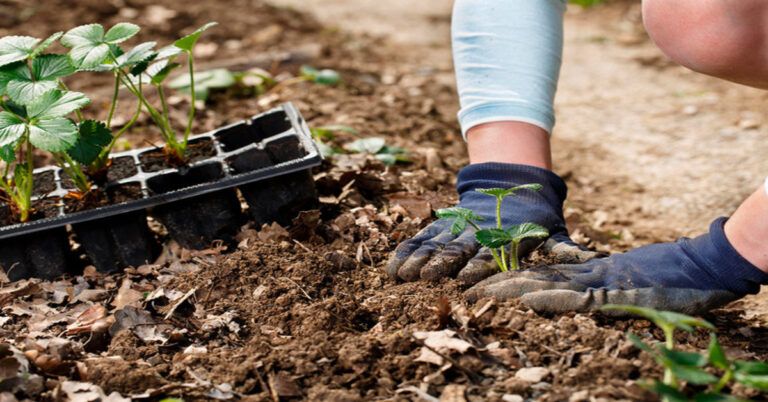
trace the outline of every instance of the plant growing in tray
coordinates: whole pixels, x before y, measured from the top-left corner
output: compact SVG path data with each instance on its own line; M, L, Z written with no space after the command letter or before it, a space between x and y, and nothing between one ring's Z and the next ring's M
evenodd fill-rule
M101 270L110 271L153 261L159 251L156 236L147 226L147 213L165 225L171 238L188 248L206 248L216 239L230 244L243 221L235 185L239 185L257 223L289 220L296 209L310 204L314 196L314 186L305 166L299 164L287 170L296 171L278 181L247 184L262 177L255 175L232 185L219 185L215 191L199 187L305 156L310 146L295 138L308 129L295 111L288 106L248 121L219 129L215 134L192 136L197 100L194 49L204 32L217 24L212 21L164 48L151 41L129 47L124 44L141 30L131 23L119 23L106 30L101 24L85 25L41 39L23 36L0 37L0 211L0 265L12 279L33 276L51 278L66 272L67 261L72 260L66 224L70 224L90 261ZM88 116L103 116L85 119L82 109L91 103L86 95L67 88L67 77L82 73L111 74L113 81L111 100L105 110L88 110ZM146 112L163 139L162 146L114 154L112 149ZM185 125L173 123L164 82L178 69L186 78L190 100ZM128 121L118 127L115 123L121 91L127 91L135 100ZM35 154L47 153L58 168L35 169ZM57 42L68 50L66 54L49 52ZM277 189L265 192L264 183ZM297 198L295 189L303 190Z

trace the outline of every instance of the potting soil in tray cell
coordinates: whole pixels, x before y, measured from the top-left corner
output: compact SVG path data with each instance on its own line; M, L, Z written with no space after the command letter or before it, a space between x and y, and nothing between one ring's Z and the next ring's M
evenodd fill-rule
M280 110L263 115L250 121L250 124L236 125L223 128L214 135L221 145L223 152L231 152L251 144L260 142L266 139L286 132L291 129L292 125L287 115L284 111Z
M229 244L234 242L234 236L243 222L239 200L234 189L226 189L158 206L152 210L152 215L165 226L171 237L183 247L197 249L203 249L209 247L217 239ZM154 177L147 180L147 186L153 194L161 194L196 185L214 181L224 176L223 167L219 162L200 165L181 171Z
M174 161L169 160L168 156L163 149L156 149L139 154L139 159L141 163L142 170L148 173L157 172L171 168L184 167ZM202 161L217 155L213 141L207 137L195 139L189 141L185 157L187 164L192 164Z
M41 197L46 195L56 190L55 174L53 170L47 170L42 172L34 174L33 181L33 196Z
M301 158L307 154L307 152L296 137L283 137L274 140L267 143L266 148L267 151L270 155L274 163L279 163Z

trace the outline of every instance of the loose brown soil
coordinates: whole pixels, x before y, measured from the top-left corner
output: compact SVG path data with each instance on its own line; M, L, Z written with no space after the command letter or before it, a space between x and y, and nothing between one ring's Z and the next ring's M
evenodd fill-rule
M243 228L236 247L192 252L168 245L157 263L128 269L125 274L104 276L89 270L76 279L44 283L35 291L19 292L3 304L6 321L0 330L5 341L26 352L34 374L46 377L42 392L29 391L31 399L53 399L53 389L69 380L89 382L124 395L175 396L190 400L210 399L347 401L364 400L419 400L418 392L452 401L500 401L507 394L542 401L653 400L635 381L642 378L661 378L659 369L625 340L625 331L660 340L662 334L644 321L619 321L596 315L539 316L514 302L482 301L469 305L456 282L395 284L381 272L389 251L431 220L431 210L454 203L454 176L467 159L455 120L457 102L451 76L447 43L410 43L400 34L396 44L358 33L352 35L324 27L308 15L250 0L230 2L146 1L79 1L66 9L54 0L43 0L31 5L1 2L0 24L10 32L42 35L80 23L134 20L149 26L142 40L171 41L179 30L186 32L206 21L219 20L220 28L204 40L219 60L253 57L265 52L290 51L309 44L320 48L313 65L338 69L345 82L331 88L301 82L255 98L214 97L195 125L198 133L260 113L284 101L294 101L311 126L338 124L353 126L363 136L382 136L388 144L407 148L414 163L389 167L366 155L341 155L314 171L321 202L320 210L303 212L289 227ZM666 222L660 212L685 198L661 198L661 191L676 185L704 198L712 193L693 189L652 169L633 176L651 155L664 154L663 139L695 149L678 135L680 115L664 120L650 105L676 111L681 98L707 109L712 105L692 92L702 83L644 53L649 43L635 35L636 5L619 2L608 7L568 16L570 69L585 69L564 77L560 108L565 109L555 153L572 191L566 214L574 238L601 250L614 252L699 229L699 218L689 219L700 206L680 208ZM707 316L718 328L721 341L733 357L768 360L768 333L764 312L746 300ZM730 102L693 125L729 124L760 96L716 84L709 90ZM465 352L431 356L415 332L449 329L470 346ZM385 5L392 21L398 17L390 8L403 2L300 1L333 15L339 4L359 14ZM421 30L448 33L445 5L424 12ZM636 80L666 80L664 85L645 85L653 91L630 91L615 82L626 76L615 72L629 69ZM139 147L158 139L145 120L127 137ZM699 332L678 336L682 349L706 349L709 335ZM540 381L532 383L514 377L522 367L547 368ZM108 88L110 83L84 77L68 84L75 89ZM699 202L715 209L736 203L730 195ZM94 324L84 323L83 310L104 307ZM759 162L750 158L739 181L755 175ZM174 106L175 125L183 125L185 100ZM331 144L340 147L358 137L339 132ZM686 141L720 144L699 133ZM635 116L644 116L663 132L655 133ZM742 138L758 149L756 133L747 133ZM166 21L151 20L162 13L152 5L164 7ZM689 163L699 167L705 160L686 155ZM702 173L702 184L721 176ZM721 145L724 161L735 155ZM737 388L741 397L762 397ZM273 73L294 71L275 64ZM632 113L614 111L619 102ZM65 334L66 327L87 329Z

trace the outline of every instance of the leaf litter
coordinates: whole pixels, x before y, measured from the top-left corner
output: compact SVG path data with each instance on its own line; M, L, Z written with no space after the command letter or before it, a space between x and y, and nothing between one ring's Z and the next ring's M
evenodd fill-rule
M207 130L290 100L296 103L312 127L351 126L355 132L340 130L324 140L337 149L362 138L384 138L386 146L407 149L410 163L389 165L368 152L336 155L313 173L321 201L318 209L304 214L290 225L245 226L236 249L184 250L170 242L156 262L107 276L87 267L82 275L54 282L28 280L0 286L0 388L2 400L116 400L173 397L196 400L249 398L253 400L370 400L374 399L475 400L567 400L572 397L643 400L649 397L632 379L659 375L652 361L625 344L624 330L651 337L661 336L643 321L615 321L579 314L543 318L513 302L482 300L472 306L463 302L461 286L452 282L393 284L380 270L393 246L418 232L433 217L431 211L454 204L453 177L466 160L455 122L453 89L422 71L402 64L374 39L325 33L318 23L301 14L252 2L253 14L239 15L235 4L230 9L174 0L166 3L169 39L178 29L198 25L200 18L270 23L281 21L277 29L245 35L232 24L222 24L219 36L238 40L257 51L270 51L278 42L283 46L320 43L326 54L321 65L339 72L344 85L332 86L300 83L259 99L213 93L196 129ZM728 313L717 318L726 347L741 349L757 358L767 358L766 329ZM99 10L119 16L109 3L87 0L68 10L44 6L36 17L50 19L31 28L82 23ZM616 223L599 219L597 228L578 218L595 215L576 202L565 212L581 241L608 249L618 243L608 243ZM707 339L686 333L678 342L692 348L706 347ZM150 132L127 135L135 142L156 140ZM222 58L237 56L224 46L217 49ZM100 84L96 81L71 83L72 87ZM137 5L136 15L148 14L148 9Z

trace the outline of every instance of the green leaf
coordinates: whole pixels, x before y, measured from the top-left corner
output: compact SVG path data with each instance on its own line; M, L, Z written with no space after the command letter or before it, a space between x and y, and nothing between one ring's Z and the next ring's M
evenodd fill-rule
M180 63L169 63L168 60L163 60L153 64L148 67L145 73L150 79L151 84L155 85L159 85L163 83L174 69L180 67Z
M15 149L14 145L8 145L0 147L0 160L1 160L7 163L12 163L15 159Z
M748 402L748 401L734 396L721 394L707 393L699 394L694 397L694 402Z
M105 42L104 33L104 28L99 24L90 24L74 28L63 35L61 39L61 44L66 47L71 48L70 56L77 67L85 70L99 67L108 57L110 50L109 44Z
M519 225L515 225L507 229L507 233L511 238L513 242L518 243L523 240L530 238L544 238L549 237L549 231L544 227L534 223L524 223Z
M630 341L639 349L645 352L655 356L659 352L651 346L647 344L637 335L632 333L628 333L627 336Z
M341 79L339 73L334 70L328 69L319 70L311 66L305 65L300 68L300 76L304 78L319 84L326 85L335 85L339 83Z
M722 370L726 370L730 365L730 363L723 350L719 343L717 336L715 334L711 334L711 338L710 343L708 347L708 360L713 366Z
M179 48L174 45L170 45L159 49L157 54L156 60L173 60L177 56L182 53L182 49Z
M45 93L33 102L28 105L27 110L30 117L36 119L49 119L63 117L81 108L90 103L90 101L83 93L68 91L63 91L56 89Z
M75 144L66 152L76 161L85 165L89 165L94 162L105 147L111 143L113 137L111 132L103 122L94 120L85 120L78 125L78 138Z
M18 117L8 112L2 111L4 112L0 112L0 147L4 147L9 146L13 147L24 134L27 127L24 121Z
M351 127L343 125L330 125L326 126L315 127L310 129L313 137L326 140L330 140L334 139L334 132L346 132L353 135L359 135L359 132L355 129Z
M32 59L34 59L40 55L51 46L54 42L58 40L63 36L63 32L58 32L49 36L49 37L37 44L30 54L29 57Z
M383 163L388 166L392 166L396 164L398 161L395 155L387 154L376 154L375 157L377 159Z
M45 151L54 152L61 152L65 151L74 145L77 140L77 128L69 119L63 118L53 118L51 119L45 119L37 121L34 125L29 125L30 135L30 142L35 146Z
M660 396L668 402L689 402L689 399L681 392L677 389L661 382L657 380L650 384L644 383L639 384L647 389L654 392Z
M437 218L459 218L474 221L482 221L485 219L483 217L478 215L470 209L461 207L453 207L449 208L446 208L435 211Z
M693 352L688 352L672 350L662 347L659 351L662 357L672 362L677 365L687 367L705 367L709 360L707 355L705 355Z
M127 52L117 57L115 66L119 68L131 67L143 62L148 63L158 55L153 49L156 44L157 43L152 41L139 44Z
M764 391L768 391L768 375L756 375L746 374L742 372L736 372L734 376L735 380L739 383L746 386L756 389Z
M734 362L734 370L740 373L752 375L768 375L768 364L763 362L753 361L746 361L738 360Z
M203 100L207 98L210 89L225 89L237 84L233 74L228 69L215 69L195 73L195 83L196 97ZM187 93L191 92L191 81L189 75L185 74L171 81L168 85L171 88Z
M484 218L476 214L470 209L458 207L454 207L450 208L440 209L435 212L437 217L443 219L454 219L454 220L451 226L451 234L458 235L463 232L470 221L483 221Z
M713 375L700 368L679 365L672 362L667 366L677 378L693 384L701 385L705 385L717 383L719 379Z
M325 157L331 156L337 154L337 151L331 146L323 142L318 140L319 141L316 141L320 154L324 157Z
M216 22L209 22L196 30L192 33L174 42L174 45L180 49L187 52L191 52L193 48L194 48L203 32L216 25Z
M514 240L507 231L500 229L492 228L494 229L484 229L476 232L476 238L479 243L484 246L490 248L500 248L510 243Z
M318 84L331 86L333 85L337 85L341 80L339 73L334 70L328 69L324 69L319 71L317 75L315 76L313 81Z
M352 152L363 153L376 154L385 147L385 139L378 137L371 137L359 139L345 145L344 147L348 150Z
M4 66L27 59L34 51L35 47L40 41L39 39L27 36L10 36L6 37L0 38L0 67Z
M693 331L695 326L712 330L716 328L709 322L686 315L674 312L666 311L661 311L637 306L627 305L615 305L609 304L602 307L601 310L612 311L622 311L637 315L647 319L660 327L670 325L689 332Z
M44 93L58 87L58 79L74 73L75 69L67 55L44 55L32 60L31 72L25 63L14 64L0 69L0 93L6 92L9 97L20 104L28 104Z
M517 192L521 190L527 190L538 191L542 189L542 185L538 184L526 184L522 185L509 188L495 188L479 189L475 190L475 191L488 195L503 199L504 198L513 195Z
M114 25L104 36L103 41L109 44L118 44L123 42L129 39L134 36L140 31L140 27L134 24L130 23L123 23L125 22Z
M36 81L50 80L54 80L68 76L76 72L76 68L72 63L70 58L65 55L57 55L52 54L41 56L33 60L32 65L33 76Z
M457 236L464 232L468 224L467 220L465 219L455 219L452 224L450 228L451 233L456 236Z

